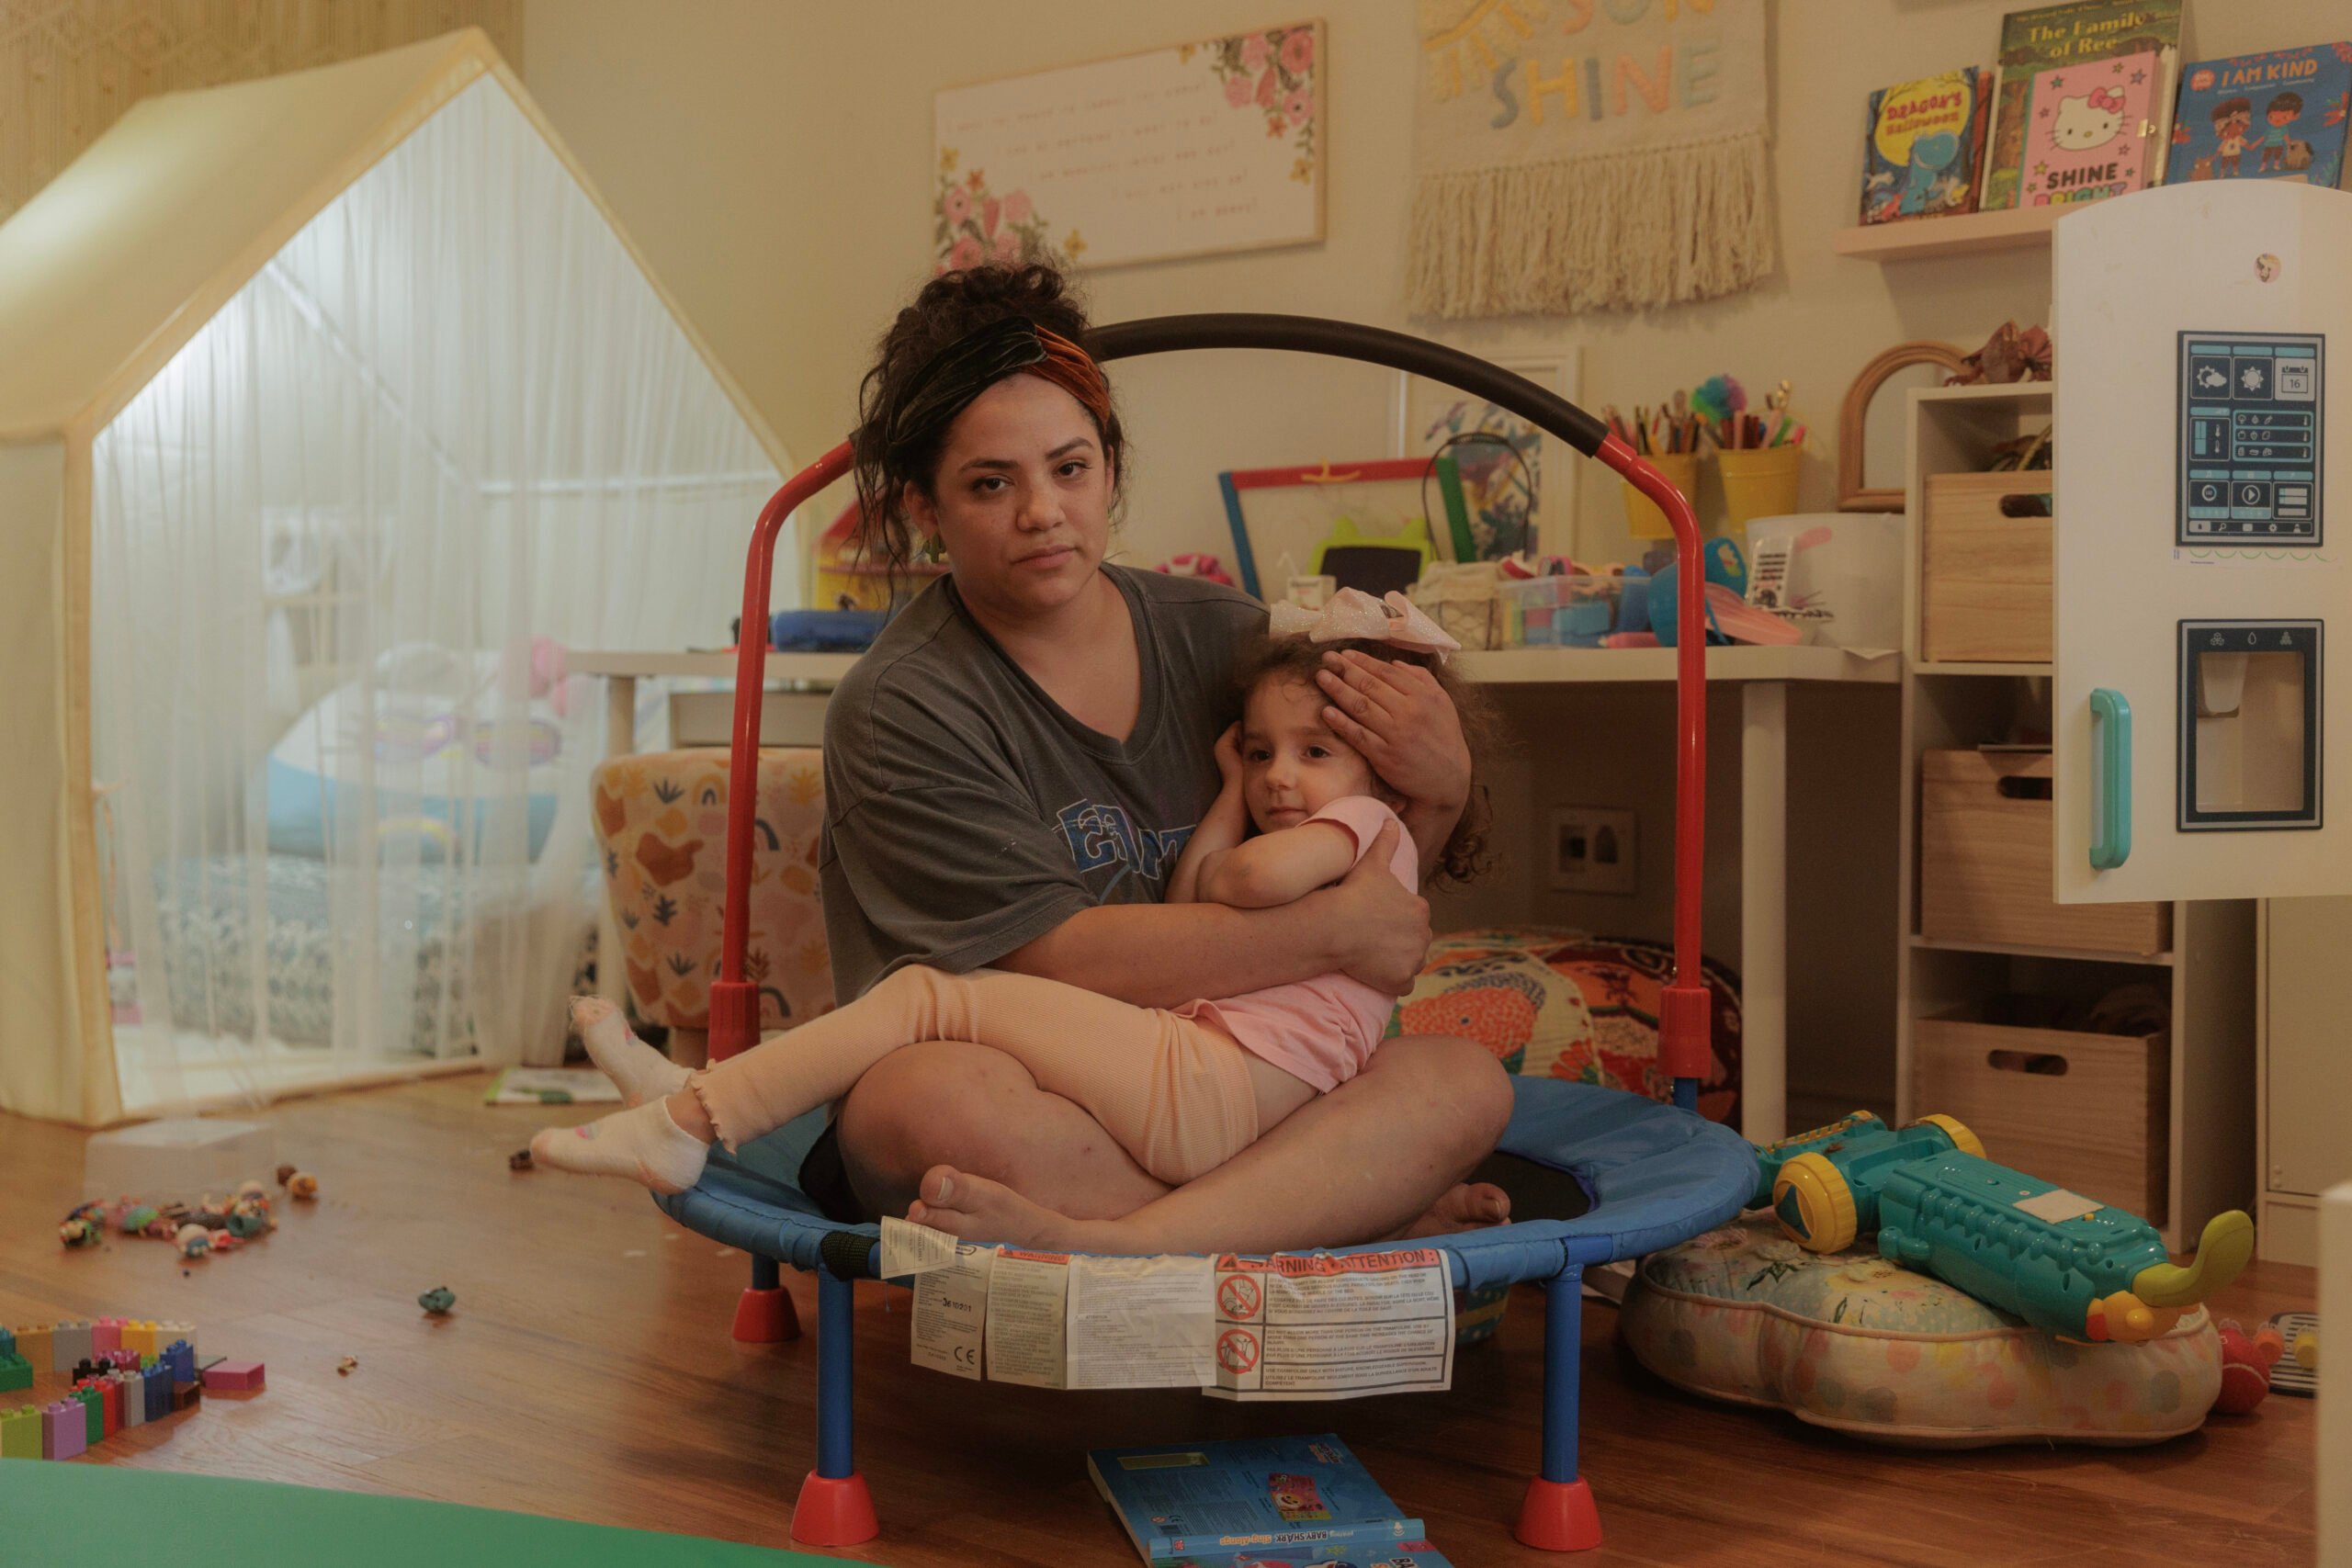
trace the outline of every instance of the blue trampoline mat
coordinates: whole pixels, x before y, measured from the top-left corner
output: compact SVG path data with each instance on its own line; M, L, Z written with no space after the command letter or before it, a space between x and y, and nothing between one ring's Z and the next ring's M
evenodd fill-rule
M1552 1278L1571 1263L1586 1265L1640 1256L1683 1241L1732 1218L1752 1196L1757 1168L1751 1146L1729 1128L1623 1090L1544 1078L1514 1079L1515 1107L1499 1149L1571 1173L1594 1194L1594 1207L1576 1219L1529 1221L1413 1243L1446 1252L1456 1287L1476 1288ZM801 1162L825 1124L821 1110L797 1120L731 1156L717 1150L695 1190L655 1201L678 1223L715 1239L806 1270L818 1266L826 1235L842 1232L879 1240L876 1225L847 1226L825 1218L795 1183ZM1337 1254L1395 1250L1394 1243L1329 1248Z

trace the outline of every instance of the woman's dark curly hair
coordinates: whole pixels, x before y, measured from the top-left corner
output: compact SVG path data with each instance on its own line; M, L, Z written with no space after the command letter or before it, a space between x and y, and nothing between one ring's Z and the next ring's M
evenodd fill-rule
M855 538L860 559L876 559L895 573L910 564L917 543L903 502L908 484L935 501L935 482L948 426L935 427L894 445L888 437L899 412L920 386L921 373L942 350L996 321L1017 316L1079 344L1090 326L1075 286L1053 266L1034 264L1016 266L992 264L935 276L901 310L877 345L875 361L861 383L858 428L852 438L859 515ZM1115 408L1107 422L1096 421L1114 492L1125 473L1125 445Z
M1352 651L1387 661L1427 669L1454 706L1472 761L1472 786L1464 810L1438 859L1437 877L1451 884L1466 884L1486 869L1489 862L1490 804L1480 778L1482 759L1489 754L1500 730L1498 715L1484 696L1438 657L1368 639L1317 643L1305 637L1274 637L1267 636L1248 646L1237 666L1237 680L1244 697L1270 680L1294 680L1313 687L1327 653Z

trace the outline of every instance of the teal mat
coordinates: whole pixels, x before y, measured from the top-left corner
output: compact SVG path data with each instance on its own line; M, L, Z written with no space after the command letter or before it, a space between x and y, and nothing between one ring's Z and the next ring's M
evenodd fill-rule
M602 1527L450 1504L106 1465L18 1460L0 1461L0 1562L17 1568L294 1568L333 1563L337 1568L808 1568L840 1561L685 1536Z

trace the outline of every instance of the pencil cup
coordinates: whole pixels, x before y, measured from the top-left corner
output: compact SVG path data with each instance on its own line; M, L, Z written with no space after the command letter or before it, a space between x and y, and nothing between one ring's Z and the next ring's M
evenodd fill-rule
M1719 450L1716 455L1724 498L1726 529L1743 527L1756 518L1791 514L1797 511L1798 475L1803 445L1794 443L1773 447Z
M1628 481L1622 484L1629 532L1634 538L1671 538L1671 529L1662 510ZM1696 512L1699 461L1696 452L1652 455L1646 460L1684 495Z

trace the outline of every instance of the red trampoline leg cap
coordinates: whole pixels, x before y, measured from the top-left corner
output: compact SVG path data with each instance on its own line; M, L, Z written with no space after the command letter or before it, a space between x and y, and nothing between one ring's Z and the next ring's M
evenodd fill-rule
M1520 1542L1538 1550L1562 1551L1592 1550L1602 1543L1602 1531L1587 1480L1581 1477L1566 1483L1537 1479L1531 1480L1515 1534Z
M746 1288L739 1300L731 1337L737 1341L746 1343L781 1343L797 1338L801 1333L795 1306L787 1292L781 1288L765 1290Z
M860 1472L839 1478L821 1477L812 1471L806 1478L795 1506L790 1529L791 1539L800 1544L831 1548L856 1545L876 1538L878 1527L866 1481Z

